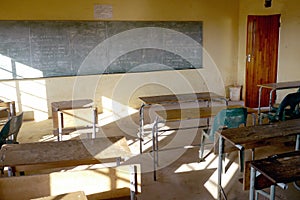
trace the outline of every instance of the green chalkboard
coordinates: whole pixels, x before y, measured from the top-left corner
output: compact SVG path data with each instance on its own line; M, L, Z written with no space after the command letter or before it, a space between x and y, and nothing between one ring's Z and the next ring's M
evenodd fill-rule
M17 79L47 77L118 73L147 72L161 70L172 70L202 68L202 22L180 22L172 21L168 22L136 21L0 21L0 79Z

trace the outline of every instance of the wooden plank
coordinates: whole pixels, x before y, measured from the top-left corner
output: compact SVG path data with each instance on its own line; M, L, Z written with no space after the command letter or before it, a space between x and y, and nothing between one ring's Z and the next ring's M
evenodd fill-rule
M192 119L207 118L212 117L216 115L222 110L228 108L238 108L243 106L224 106L204 107L194 108L178 109L162 110L156 111L157 115L164 120L169 121L185 120Z
M267 138L263 140L254 141L254 142L243 145L245 149L251 149L264 146L272 146L279 145L290 142L295 142L296 138L296 137L292 135L290 136L274 138ZM224 153L229 153L233 151L237 151L238 149L230 142L226 140L225 139L224 149ZM219 137L216 133L215 136L214 153L217 154L219 153Z
M169 102L175 102L194 101L210 101L214 99L221 99L225 100L225 97L212 92L202 92L200 93L196 93L176 94L165 95L153 96L147 96L139 97L144 103L149 104L161 104Z
M9 108L5 107L0 106L0 113L1 111L5 111Z
M286 89L299 88L300 86L300 81L292 81L288 82L280 82L276 83L260 84L257 86L270 89L275 89L277 90L282 89Z
M264 176L272 182L275 183L287 183L295 181L300 180L300 151L292 151L294 152L289 152L281 154L277 154L272 156L265 159L255 160L250 163L250 166L254 167L257 170Z
M2 177L0 180L0 192L1 200L21 199L26 200L34 198L38 198L48 196L54 196L78 191L82 191L85 193L89 200L100 199L118 198L130 195L130 170L131 166L127 165L114 168L91 169L87 170L60 172L56 172L48 174L43 174L26 176L10 177ZM141 192L141 173L140 166L137 164L138 171L137 176L138 192Z
M86 164L94 164L104 162L108 159L120 157L124 158L132 156L125 137L111 137L109 138L83 139L79 140L72 140L57 142L40 142L34 143L12 144L6 144L1 147L0 154L4 159L1 165L15 167L17 171L24 171L57 167L65 167Z
M245 149L251 148L255 147L260 144L260 146L266 146L265 141L272 140L272 138L276 139L277 138L282 138L290 136L296 136L300 131L300 119L295 119L281 122L277 122L273 124L268 124L255 126L251 126L236 128L227 129L220 132L215 132L220 135L228 141L233 145L240 144L238 145L243 145Z
M77 100L63 101L56 102L52 102L51 104L52 108L56 111L67 110L73 109L88 108L92 108L93 106L93 100L89 99L81 99Z
M56 199L63 200L88 200L84 192L83 191L79 191L77 192L73 192L59 195L44 197L31 199L34 200L52 200Z

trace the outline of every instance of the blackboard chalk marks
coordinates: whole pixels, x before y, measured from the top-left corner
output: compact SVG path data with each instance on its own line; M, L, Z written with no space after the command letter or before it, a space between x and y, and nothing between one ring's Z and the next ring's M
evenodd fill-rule
M3 79L31 78L42 77L67 76L83 75L107 73L123 73L178 69L202 68L202 22L162 22L122 21L0 21L0 54L11 59L11 66L5 66L6 69L11 69L11 73ZM32 74L28 73L25 76L18 67L25 67L41 72ZM184 35L199 45L198 46L191 42L185 42L180 34ZM136 33L145 34L134 37ZM138 28L145 31L137 32ZM130 45L134 48L124 47ZM0 67L5 63L0 63ZM158 29L170 31L161 31Z

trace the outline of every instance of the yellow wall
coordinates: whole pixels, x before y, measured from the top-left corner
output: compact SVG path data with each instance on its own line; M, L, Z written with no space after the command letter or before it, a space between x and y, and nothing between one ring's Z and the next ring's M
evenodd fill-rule
M300 5L298 0L272 0L272 8L264 8L264 4L262 0L244 0L240 1L239 20L239 39L238 80L239 84L244 84L245 78L246 52L246 35L247 15L264 15L281 14L280 41L279 48L278 71L277 82L287 81L296 81L300 80L300 67L299 63L300 41L299 37L300 33ZM281 101L282 97L289 91L280 91L277 100Z
M239 4L238 0L146 0L93 0L95 1L88 0L84 1L80 0L29 0L25 1L11 0L1 5L0 20L94 20L94 14L93 12L94 4L108 4L113 6L113 18L110 20L161 20L166 21L170 20L203 21L204 69L193 70L162 72L111 75L80 77L54 78L22 81L12 81L2 82L2 87L15 88L19 89L11 94L4 94L0 92L0 98L6 98L16 100L20 111L30 110L34 110L35 119L40 114L45 114L51 116L50 107L50 103L54 101L68 100L72 98L91 97L96 101L100 111L102 109L103 97L114 100L121 104L128 105L135 108L139 107L141 102L136 98L140 95L162 94L171 92L180 93L203 91L212 90L221 94L225 94L225 86L231 85L236 81L237 73L238 37L238 12ZM35 87L45 89L42 93L35 89ZM43 102L39 108L37 102ZM28 100L24 100L25 96Z
M50 102L71 99L81 95L86 97L90 95L89 83L97 82L92 88L92 96L101 111L102 107L102 96L115 100L123 104L136 108L141 104L137 97L141 95L161 94L173 92L178 93L194 91L202 91L210 89L223 94L227 86L236 83L244 85L245 77L245 69L246 31L247 15L260 15L281 14L280 44L278 68L278 81L286 81L299 80L300 74L298 56L300 49L300 42L298 38L300 34L300 8L298 0L273 0L272 8L264 8L264 0L183 0L105 0L86 1L76 0L47 0L29 0L25 1L11 0L1 4L0 20L94 20L93 8L95 4L108 4L113 6L113 16L111 20L199 20L203 22L204 69L194 70L113 75L41 79L33 81L11 81L1 82L0 87L13 92L12 88L18 88L11 95L0 89L0 98L16 100L20 110L35 110L35 115L40 112L50 116ZM42 84L46 92L41 93L34 90L26 89L35 87L41 88ZM177 84L178 75L183 77L185 84ZM37 103L43 99L43 108L36 108ZM205 70L215 68L219 72ZM80 92L76 92L77 88L82 88ZM279 98L283 95L279 92ZM30 100L24 100L25 96ZM83 85L78 87L79 82ZM220 73L221 79L217 74ZM35 98L33 101L30 96Z

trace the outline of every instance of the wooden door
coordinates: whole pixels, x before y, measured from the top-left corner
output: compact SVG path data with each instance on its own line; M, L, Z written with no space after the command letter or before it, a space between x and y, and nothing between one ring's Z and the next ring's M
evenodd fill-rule
M247 29L247 38L246 61L246 73L245 96L245 106L254 108L258 107L258 84L271 83L275 83L277 79L277 71L278 49L279 33L280 19L280 15L262 16L248 16ZM261 102L261 106L269 106L269 90L263 89Z

